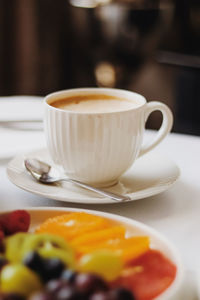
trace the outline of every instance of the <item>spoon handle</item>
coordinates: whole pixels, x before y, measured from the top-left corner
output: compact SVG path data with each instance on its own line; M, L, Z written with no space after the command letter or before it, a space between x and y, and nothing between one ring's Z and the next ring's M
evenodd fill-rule
M121 195L106 191L102 189L96 188L89 185L73 179L65 178L60 179L63 181L67 181L76 184L78 186L80 186L88 190L90 190L97 193L109 198L117 202L123 202L131 200L131 198L130 197Z

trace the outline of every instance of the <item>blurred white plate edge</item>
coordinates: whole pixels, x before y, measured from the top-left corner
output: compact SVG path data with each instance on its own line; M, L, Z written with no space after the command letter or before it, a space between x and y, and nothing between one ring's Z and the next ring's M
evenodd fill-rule
M159 296L153 300L183 300L182 295L182 290L184 279L184 267L179 253L174 245L170 241L157 231L150 227L140 222L121 216L109 213L102 212L93 210L73 208L44 207L36 208L25 208L31 215L31 225L30 230L36 226L49 217L53 217L53 216L67 212L72 212L83 211L107 218L120 223L124 225L127 229L129 233L148 235L151 239L151 243L153 247L159 250L175 264L177 268L177 271L175 279L168 289Z

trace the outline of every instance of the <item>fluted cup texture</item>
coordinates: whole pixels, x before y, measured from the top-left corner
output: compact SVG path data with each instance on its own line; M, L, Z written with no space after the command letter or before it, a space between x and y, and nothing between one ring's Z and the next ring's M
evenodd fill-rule
M101 93L111 92L115 96L116 90L118 96L126 95L133 97L138 98L139 104L131 109L124 111L105 113L83 113L73 112L55 108L47 103L54 95L47 96L45 107L45 112L44 125L47 144L50 154L55 164L62 166L66 175L70 178L85 182L97 186L108 186L114 184L118 179L133 163L138 156L140 152L143 138L143 134L145 123L147 117L146 110L147 103L143 97L137 94L131 92L118 90L94 88L89 90L95 92L103 92ZM68 91L64 91L56 94L56 98L69 92ZM75 91L80 93L82 89L76 89ZM84 93L88 89L83 89ZM73 90L69 90L72 94Z

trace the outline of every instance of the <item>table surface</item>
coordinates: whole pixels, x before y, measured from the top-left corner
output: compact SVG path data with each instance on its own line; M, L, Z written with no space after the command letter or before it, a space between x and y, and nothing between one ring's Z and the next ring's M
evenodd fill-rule
M4 155L0 156L0 210L17 209L25 207L48 206L77 207L109 212L127 217L143 222L152 227L164 235L175 244L181 255L182 259L187 271L188 278L194 286L194 274L200 270L200 258L199 254L200 246L200 167L200 137L171 133L167 137L154 151L165 155L172 159L180 168L181 175L177 182L168 190L158 195L144 199L127 203L119 204L90 205L76 204L47 199L34 195L19 188L12 184L7 177L6 170L7 165L11 157ZM20 132L9 128L8 134L0 127L0 136L2 132L1 144L5 146L9 137L9 147L12 147L13 155L29 149L38 148L45 146L45 139L42 131L38 131ZM17 145L16 134L21 135L25 134L26 138L20 140L20 146L14 147ZM193 290L186 299L197 299L197 292ZM146 131L147 139L155 133L151 131Z

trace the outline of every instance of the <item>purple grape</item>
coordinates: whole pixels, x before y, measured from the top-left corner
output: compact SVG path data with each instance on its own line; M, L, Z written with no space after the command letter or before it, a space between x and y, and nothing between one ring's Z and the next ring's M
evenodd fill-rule
M89 297L89 300L110 300L110 296L109 296L108 292L97 292L93 294Z
M86 273L81 273L77 275L75 279L75 286L82 294L86 295L90 295L94 292L100 291L104 291L108 290L108 287L105 281L100 277L94 274Z
M44 281L49 281L47 280L59 278L61 274L65 268L65 266L63 262L60 259L56 258L50 258L48 259L43 259L42 273L42 277Z
M111 300L136 300L131 291L128 290L124 288L117 288L110 290L108 293L110 298L108 299Z
M62 280L58 279L53 279L55 280L51 280L46 284L45 288L47 291L48 292L52 294L53 294L57 293L60 289L68 285L68 283Z
M54 296L44 291L40 292L35 293L28 298L28 300L55 300Z
M78 273L72 270L66 269L68 270L64 270L63 273L62 273L60 278L69 283L74 283L75 281L75 279Z
M84 300L83 296L74 288L69 286L66 286L62 288L56 293L56 300Z

